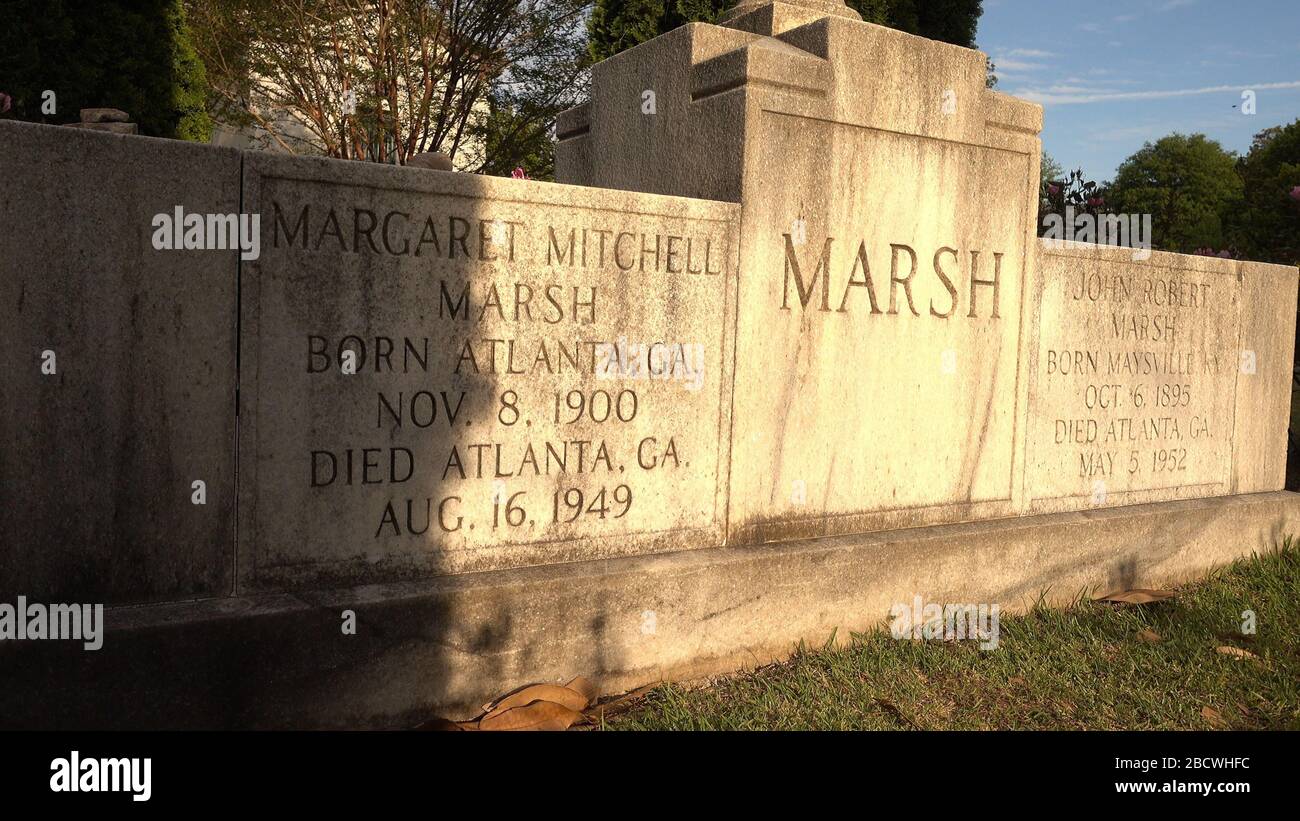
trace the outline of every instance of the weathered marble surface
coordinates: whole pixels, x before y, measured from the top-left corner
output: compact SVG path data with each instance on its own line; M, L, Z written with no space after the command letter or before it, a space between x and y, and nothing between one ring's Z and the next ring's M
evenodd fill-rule
M151 246L152 219L182 206L186 213L238 213L240 152L188 143L0 121L0 330L7 362L0 394L0 601L22 594L42 600L116 603L227 595L233 585L237 250L160 251ZM193 504L196 480L204 483L205 504ZM55 373L42 373L46 350L53 352Z
M1041 107L985 90L984 55L799 5L779 3L741 12L723 27L690 25L595 67L593 103L570 114L558 148L561 179L742 201L736 380L733 427L730 538L739 543L1011 515L1021 509L1022 455L1016 439L1025 411L1023 297L1032 262ZM646 115L629 102L641 88L656 92L657 114ZM659 159L674 152L692 156L690 170ZM636 152L637 139L653 145L654 158Z
M247 155L244 203L262 216L263 254L242 277L241 584L254 588L345 584L525 564L539 564L720 544L724 539L737 206L412 169ZM355 373L344 373L346 353L356 356Z
M1300 498L1283 487L1295 322L1297 269L1158 253L1138 261L1126 249L1044 248L1033 238L1042 109L984 89L983 55L857 22L838 0L745 1L720 26L688 25L595 67L592 101L560 118L558 168L566 186L255 153L0 122L0 329L16 365L0 390L0 595L152 605L110 608L105 649L92 655L56 642L0 644L0 726L402 726L435 710L467 710L523 683L586 674L611 691L784 657L794 644L876 627L898 600L993 602L1069 601L1083 591L1172 584L1276 543L1298 527ZM235 251L154 252L149 218L182 204L187 211L260 214L262 256L241 263ZM659 349L655 379L622 368ZM39 355L57 351L58 376L40 376ZM207 505L191 505L191 480L206 479ZM609 345L638 353L610 372ZM355 636L338 629L345 609L359 618Z
M1290 267L1156 252L1146 260L1135 260L1130 250L1043 241L1031 328L1038 341L1028 364L1030 388L1026 498L1031 510L1038 512L1282 489L1293 354L1297 272Z
M740 12L725 26L689 25L596 67L594 101L562 118L560 171L590 188L251 153L9 124L3 214L8 235L34 237L6 255L5 304L18 353L29 358L5 393L4 536L24 548L4 552L14 587L132 602L250 590L345 586L482 570L1280 489L1282 485L1297 275L1295 269L1161 254L1137 261L1125 250L1041 247L1032 235L1042 109L984 89L981 54L782 2ZM180 204L190 211L261 215L261 258L240 263L234 251L158 252L149 246L150 219ZM234 555L235 356L240 371L238 563ZM49 346L61 357L58 378L40 376L37 356ZM194 479L206 481L207 505L189 504ZM609 356L637 364L640 373L609 372Z
M742 203L728 543L739 544L1282 488L1285 460L1297 269L1163 254L1142 261L1120 249L1050 251L1035 239L1042 108L985 88L985 55L857 21L829 0L742 4L718 26L686 26L594 67L592 102L563 116L556 162L563 181L734 200ZM1138 359L1210 351L1204 371L1173 399L1173 381L1144 378L1087 383L1055 373L1054 351L1135 352L1110 324L1133 325L1130 337L1166 319L1182 328L1177 345L1154 339L1136 349ZM1066 279L1091 275L1209 291L1199 305L1159 313L1131 300L1115 311L1066 304ZM1070 419L1085 427L1102 421L1141 434L1143 424L1168 429L1135 447L1083 448ZM1079 403L1108 401L1122 380L1132 402L1180 401L1195 396L1166 419ZM1250 350L1255 373L1240 374L1238 359ZM653 92L654 113L636 104Z

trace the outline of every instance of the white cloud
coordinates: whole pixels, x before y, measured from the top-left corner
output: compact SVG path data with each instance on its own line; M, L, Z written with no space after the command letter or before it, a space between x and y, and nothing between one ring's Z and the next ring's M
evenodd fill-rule
M1038 49L1020 48L1016 48L1005 52L1006 57L1046 58L1056 56L1053 52Z
M1057 56L1054 52L1033 48L997 48L990 55L990 59L994 63L999 74L1025 74L1047 70L1051 68L1049 64L1041 61Z
M1229 85L1184 89L1116 92L1103 90L1089 90L1061 92L1052 88L1036 89L1027 89L1011 92L1016 96L1046 105L1060 105L1133 100L1162 99L1216 93L1240 93L1243 89L1262 90L1300 89L1300 80L1274 83Z
M1102 124L1088 130L1089 140L1112 142L1154 141L1170 133L1171 127L1186 133L1198 132L1207 133L1219 132L1242 125L1250 119L1237 114L1230 114L1217 118L1205 118L1172 124L1168 121L1151 122L1121 127Z
M1028 72L1041 70L1047 68L1044 64L1040 63L1004 58L996 56L992 58L998 72Z
M1152 141L1168 133L1169 129L1169 123L1163 122L1121 128L1107 127L1093 129L1090 135L1090 139L1099 141L1114 142Z
M1191 5L1197 1L1195 0L1168 0L1159 7L1159 11L1164 12Z
M1062 83L1035 90L1036 92L1044 94L1063 95L1090 95L1115 93L1110 91L1100 89L1080 83L1071 83L1068 80Z

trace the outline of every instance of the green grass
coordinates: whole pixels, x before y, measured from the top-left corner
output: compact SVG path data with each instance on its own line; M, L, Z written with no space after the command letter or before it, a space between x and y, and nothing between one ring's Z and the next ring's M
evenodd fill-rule
M853 729L1300 729L1300 549L1289 540L1277 551L1239 561L1201 581L1179 588L1177 598L1158 603L1126 607L1084 600L1062 610L1040 606L1025 614L1001 618L999 648L982 652L975 642L894 640L886 630L853 636L847 647L799 648L791 660L695 686L661 685L628 709L605 718L605 729L714 729L737 730ZM1243 610L1255 611L1258 631L1252 637L1241 633ZM1218 647L1247 649L1255 658L1224 654ZM1144 642L1137 634L1150 630L1161 640Z

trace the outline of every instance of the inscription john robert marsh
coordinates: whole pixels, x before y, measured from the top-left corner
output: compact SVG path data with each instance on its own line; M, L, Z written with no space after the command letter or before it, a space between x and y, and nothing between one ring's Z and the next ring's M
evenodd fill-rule
M1235 385L1239 369L1237 302L1239 284L1234 276L1186 267L1130 263L1085 252L1076 255L1044 249L1039 345L1031 394L1029 487L1035 500L1060 500L1067 506L1086 507L1225 493L1231 472Z
M599 210L506 198L523 185L490 181L502 198L423 195L271 178L264 181L261 206L268 229L258 279L257 419L256 577L261 585L337 576L381 579L640 552L675 546L683 530L717 534L694 541L701 546L721 542L723 507L717 482L723 462L724 336L734 278L733 243L725 205L716 220L653 213L637 194L624 210Z

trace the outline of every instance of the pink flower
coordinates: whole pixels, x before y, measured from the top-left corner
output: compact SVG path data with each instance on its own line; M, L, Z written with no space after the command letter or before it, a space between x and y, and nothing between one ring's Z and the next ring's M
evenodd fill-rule
M10 110L12 103L12 98L8 95L0 91L0 113L4 113Z
M1087 205L1094 207L1101 207L1104 203L1104 198L1100 197L1094 197L1087 200Z
M1290 192L1290 197L1296 201L1300 201L1300 185L1296 185Z
M515 179L528 179L525 169L522 167L516 167L513 171L511 176Z
M1220 252L1216 255L1220 258L1231 258L1231 253L1226 249Z
M1048 183L1047 188L1049 194L1054 195L1058 194L1060 190L1060 187L1052 183Z

